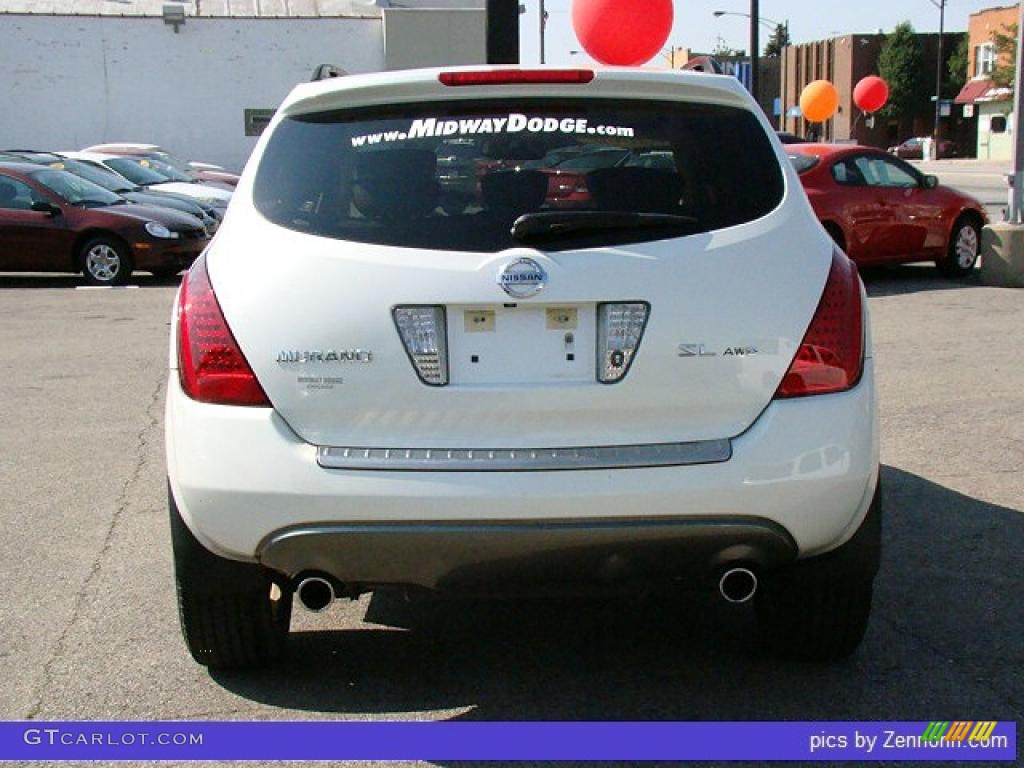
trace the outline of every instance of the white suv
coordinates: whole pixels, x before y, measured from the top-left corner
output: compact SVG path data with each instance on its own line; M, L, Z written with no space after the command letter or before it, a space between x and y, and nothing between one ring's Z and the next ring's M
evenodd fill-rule
M199 663L222 667L265 664L283 653L294 595L311 610L385 586L483 594L625 589L660 582L709 586L734 603L753 599L763 640L779 652L806 658L837 658L853 652L865 632L880 549L877 416L866 302L856 270L821 228L770 124L734 78L628 69L578 70L477 68L374 74L301 85L287 98L259 143L236 191L230 214L181 287L173 324L166 426L171 522L181 620L188 648ZM458 201L448 196L437 154L448 155L454 138L463 152Z

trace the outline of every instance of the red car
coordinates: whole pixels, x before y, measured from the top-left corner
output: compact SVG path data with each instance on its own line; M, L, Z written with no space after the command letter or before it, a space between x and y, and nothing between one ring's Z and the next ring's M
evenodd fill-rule
M868 265L932 261L946 274L957 276L969 273L977 263L982 227L987 220L983 206L975 198L939 184L936 177L923 175L909 164L878 149L853 145L799 144L786 147L819 220L832 237L857 264Z
M88 282L99 286L123 283L136 268L152 272L156 276L170 276L190 265L208 243L209 237L201 221L188 214L169 209L137 205L93 183L64 171L36 164L0 162L0 271L34 271L83 272Z

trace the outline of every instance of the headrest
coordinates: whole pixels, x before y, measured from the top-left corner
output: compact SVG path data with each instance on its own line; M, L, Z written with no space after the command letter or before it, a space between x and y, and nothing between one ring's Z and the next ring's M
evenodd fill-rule
M436 155L431 150L403 149L390 149L367 152L357 156L353 189L353 201L360 213L369 218L382 218L393 219L425 217L437 207L439 190L436 178Z
M513 212L518 214L536 211L542 207L547 196L549 177L545 173L535 170L500 170L488 174L481 178L481 193L485 207L489 210L499 212Z
M683 190L682 181L676 173L670 170L633 167L618 167L595 170L587 174L586 180L597 210L622 210L647 213L678 213Z

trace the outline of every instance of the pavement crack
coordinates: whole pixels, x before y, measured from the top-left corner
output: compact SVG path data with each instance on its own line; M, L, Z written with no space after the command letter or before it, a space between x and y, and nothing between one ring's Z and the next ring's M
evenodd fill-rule
M159 438L162 397L166 375L162 372L152 392L145 413L146 420L136 434L134 451L136 460L116 499L114 511L106 531L102 544L76 594L70 617L60 634L43 668L43 674L36 700L26 715L27 721L38 718L44 704L45 694L53 680L55 663L66 653L68 639L82 612L87 603L87 596L91 587L100 574L103 562L113 543L116 529L128 507L130 492L138 482L147 464L147 452L155 437Z

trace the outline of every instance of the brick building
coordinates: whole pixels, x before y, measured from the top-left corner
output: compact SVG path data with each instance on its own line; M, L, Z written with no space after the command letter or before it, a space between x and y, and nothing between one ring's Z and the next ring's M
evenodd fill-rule
M926 101L918 112L891 119L876 117L872 127L853 103L853 90L859 80L866 76L878 73L878 57L885 39L885 34L855 34L786 47L781 75L782 104L787 113L783 129L801 136L816 136L824 141L852 140L865 145L887 148L912 136L931 135L934 121L934 105ZM800 116L798 108L800 95L806 84L819 79L827 79L835 85L839 93L839 110L832 119L822 124L811 124ZM969 126L959 117L953 115L940 121L940 135L954 139L959 144L971 143L968 134ZM939 34L917 34L922 45L925 71L933 74L936 70ZM943 58L947 59L955 49L960 33L947 33L943 38Z
M999 87L992 81L991 75L996 66L1008 66L1014 64L1007 56L998 54L994 40L995 33L1010 34L1019 17L1019 4L985 9L970 16L968 26L969 46L968 81L956 98L956 110L964 120L969 121L976 134L976 156L983 159L1008 160L1011 156L1013 139L1009 130L1013 106L1011 89Z

